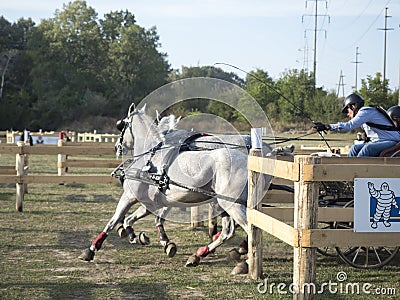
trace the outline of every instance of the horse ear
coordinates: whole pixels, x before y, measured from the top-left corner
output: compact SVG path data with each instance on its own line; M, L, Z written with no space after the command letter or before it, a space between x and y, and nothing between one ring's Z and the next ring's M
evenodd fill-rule
M135 104L133 103L132 103L129 108L128 111L128 116L129 116L134 112L135 108Z
M143 109L138 110L142 113L144 113L146 108L147 103L145 103L142 108Z

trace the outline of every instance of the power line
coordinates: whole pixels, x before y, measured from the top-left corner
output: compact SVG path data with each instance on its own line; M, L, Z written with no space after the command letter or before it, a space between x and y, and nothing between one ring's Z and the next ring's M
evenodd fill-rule
M386 6L385 11L384 28L378 28L378 30L383 30L384 32L384 53L383 72L383 83L386 87L385 83L386 75L386 63L387 37L387 31L392 30L394 30L394 28L387 28L387 19L392 17L387 15L388 7L387 8Z
M313 72L314 86L314 90L316 87L316 77L317 57L317 35L318 31L325 31L325 39L326 37L326 30L318 29L318 17L322 17L321 16L325 17L329 16L325 14L318 14L318 2L320 1L324 1L325 3L326 9L327 7L327 2L326 0L306 0L305 4L307 9L307 4L309 1L313 1L315 3L314 6L314 14L308 15L307 14L302 16L302 23L304 19L304 16L312 16L314 19L314 30L313 28L314 35L314 39L313 60ZM305 36L307 34L306 33L307 29L305 32Z
M355 61L351 62L355 64L355 80L354 91L357 91L358 90L357 86L358 80L358 64L363 62L359 61L358 60L358 55L362 54L358 51L359 47L356 47L355 60Z
M337 98L339 98L340 88L342 88L342 95L343 99L345 97L344 88L345 84L344 83L344 77L345 77L342 72L342 69L340 72L339 81L338 85Z

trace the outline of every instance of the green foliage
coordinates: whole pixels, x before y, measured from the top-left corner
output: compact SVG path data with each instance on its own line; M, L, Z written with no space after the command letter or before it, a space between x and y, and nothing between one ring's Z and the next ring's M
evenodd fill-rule
M260 69L249 73L246 77L246 88L247 92L255 99L265 112L268 118L275 120L278 120L279 112L279 108L278 103L279 95L276 91L277 89L276 84L266 71Z
M98 19L97 12L84 1L74 1L64 6L62 11L56 11L55 17L42 21L36 28L29 18L12 25L1 16L0 21L0 48L3 54L6 50L9 58L13 54L5 73L5 86L1 104L1 112L0 128L10 128L21 129L28 126L32 130L61 128L86 119L92 116L105 116L117 118L125 112L127 106L133 101L137 103L146 95L158 87L166 83L169 69L165 54L159 52L159 38L155 28L145 29L136 24L134 15L127 11L111 12L102 19ZM4 108L14 112L21 111L21 114L6 115ZM2 55L1 65L4 71L5 62Z
M390 95L388 87L389 83L387 79L383 80L382 74L378 72L375 74L375 78L370 75L367 76L367 79L362 79L362 86L359 92L364 99L366 105L372 105L374 106L379 105L385 108L389 108L391 106L396 104L398 102L392 102L394 98Z

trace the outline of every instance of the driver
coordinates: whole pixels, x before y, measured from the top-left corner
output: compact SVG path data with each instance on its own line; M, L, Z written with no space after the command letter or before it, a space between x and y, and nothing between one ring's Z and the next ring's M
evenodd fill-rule
M320 122L315 122L313 127L316 131L320 132L329 130L337 132L345 133L362 126L367 136L368 142L363 144L356 144L352 146L348 154L349 157L362 157L364 156L375 157L379 156L380 152L395 145L396 143L400 141L400 134L387 113L380 107L376 107L364 106L364 100L360 95L353 93L348 96L344 99L342 112L347 114L350 119L348 122L339 122L335 124L324 124Z

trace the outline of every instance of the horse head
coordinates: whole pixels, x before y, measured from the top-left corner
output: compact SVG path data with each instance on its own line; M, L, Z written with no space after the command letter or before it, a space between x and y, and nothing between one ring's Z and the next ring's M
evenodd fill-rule
M176 128L176 126L180 119L180 117L177 118L173 115L167 116L160 119L157 117L158 123L157 127L154 121L151 117L146 114L146 105L145 103L141 109L136 108L135 104L133 102L128 109L127 116L117 121L117 129L121 132L120 136L115 145L115 151L119 154L125 155L129 152L134 152L139 153L147 150L152 147L152 144L156 144L163 140L166 133ZM141 145L135 149L134 145L135 139L138 146L139 140Z

